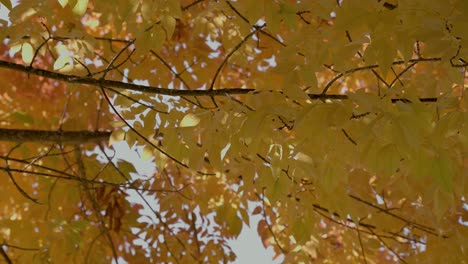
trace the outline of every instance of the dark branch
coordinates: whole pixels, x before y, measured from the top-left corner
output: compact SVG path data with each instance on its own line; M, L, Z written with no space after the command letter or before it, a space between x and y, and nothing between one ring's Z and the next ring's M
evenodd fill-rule
M82 131L65 131L39 130L17 129L10 129L0 128L0 141L25 142L51 142L71 144L80 143L107 141L111 133L112 132L102 132L96 131L96 132L84 130Z
M216 80L222 69L229 59L235 52L239 50L241 46L255 34L258 33L256 32L265 26L266 25L263 25L256 28L246 36L244 37L242 41L237 44L227 55L217 69L215 73L209 88L209 90L212 90L216 81Z
M325 94L335 81L336 81L345 75L348 74L360 71L369 70L376 69L374 68L379 68L379 65L367 65L369 66L365 66L352 69L346 71L338 74L332 80L328 82L322 92L322 94ZM406 61L410 63L427 62L437 62L443 60L440 58L420 58L418 59L413 59ZM391 64L393 65L400 65L406 63L405 61L401 60L400 61L396 61Z
M198 4L204 1L205 0L197 0L191 3L186 6L181 7L181 10L184 11L185 11Z
M140 85L111 80L106 80L94 78L86 76L68 75L41 69L34 68L10 62L0 60L0 68L5 68L23 72L34 75L40 76L51 79L62 81L69 83L84 84L100 87L124 89L152 94L158 94L172 96L218 96L237 95L262 92L262 90L258 90L251 88L225 88L209 90L181 90L150 86ZM377 65L370 65L349 70L338 75L329 82L324 90L321 94L308 94L309 98L314 100L335 99L343 100L348 99L348 95L334 94L325 94L328 89L334 82L345 74L347 74L359 71L368 70L380 67ZM442 58L431 58L427 59L419 59L411 60L408 62L439 61ZM420 102L436 102L438 98L420 98ZM405 63L404 61L397 61L392 64L397 65ZM396 98L391 100L394 102L404 100Z
M348 194L349 197L360 202L378 210L379 211L392 217L404 222L410 226L416 229L418 229L432 235L437 236L443 237L444 238L448 238L444 235L440 235L436 233L434 228L420 224L411 221L393 213L389 212L389 210L388 209L384 209L360 198L354 195L350 194Z
M9 257L6 252L3 248L3 246L0 246L0 253L3 257L6 263L10 264L13 263Z

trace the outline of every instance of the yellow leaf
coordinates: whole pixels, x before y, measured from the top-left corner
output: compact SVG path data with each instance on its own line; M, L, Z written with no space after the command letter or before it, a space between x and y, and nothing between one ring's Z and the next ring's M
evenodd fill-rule
M456 174L453 163L449 156L442 152L438 158L432 163L432 173L434 178L441 187L443 191L451 192L453 187L453 179Z
M243 224L242 221L237 214L237 210L236 209L231 206L233 205L226 203L224 203L216 209L216 213L217 213L216 217L218 220L218 222L225 222L227 226L227 228L231 234L232 236L237 237L240 233L242 229Z
M174 17L170 16L163 16L162 21L161 19L162 26L165 30L167 39L171 39L172 36L175 30L176 24L176 20Z
M265 4L264 9L265 7L265 14L267 25L271 32L276 33L278 30L281 22L279 14L279 6L276 4L271 3L273 4Z
M69 55L62 55L58 57L53 66L54 71L55 70L59 70L62 69L68 64L70 64L70 59L71 59Z
M72 10L76 15L81 16L86 12L88 4L88 0L78 0L76 4ZM69 2L67 0L65 1Z
M0 3L4 5L8 10L11 10L12 9L12 5L10 0L0 0Z
M109 139L109 146L115 145L113 143L120 142L124 139L126 133L124 132L126 131L118 130L113 132L112 133Z
M29 64L32 62L34 54L34 50L30 43L24 43L22 46L22 59L24 63Z
M180 123L180 127L193 127L199 124L200 120L201 119L197 116L191 113L185 115L183 119L182 119Z
M167 156L158 151L159 152L154 153L155 155L155 159L156 167L158 170L162 170L166 167L168 163L167 162L168 159Z
M10 47L10 51L9 52L11 56L12 54L12 56L18 52L22 49L22 45L20 43L16 43L18 44L15 44Z
M168 10L168 14L176 18L180 18L182 15L181 4L179 0L170 0L166 1L166 7Z
M399 155L397 147L393 144L389 144L384 146L377 152L378 159L377 160L377 164L379 171L386 175L391 175L396 172L400 164L401 156Z
M151 159L152 156L153 158L153 149L150 147L146 145L142 150L141 155L141 157L143 161L147 161Z
M68 4L68 0L58 0L59 3L62 7L63 8Z

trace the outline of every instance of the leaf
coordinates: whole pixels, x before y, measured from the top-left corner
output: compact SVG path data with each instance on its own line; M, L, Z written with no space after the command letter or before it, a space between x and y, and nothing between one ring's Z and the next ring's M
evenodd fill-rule
M171 39L176 27L176 20L174 17L170 16L164 16L161 20L162 26L165 31L166 31L166 35L167 39Z
M294 237L298 244L302 245L309 241L311 234L311 227L309 219L306 219L309 217L304 217L304 215L300 213L299 213L295 216L296 220L293 226L292 235L293 233Z
M431 166L428 164L432 164L433 160L428 156L427 151L426 151L422 149L421 151L416 151L418 152L413 155L413 159L411 163L411 168L412 172L411 175L412 175L419 181L424 181L426 177L428 177L433 173L432 170Z
M237 210L234 209L231 205L227 204L222 204L224 205L219 206L216 211L216 218L217 218L219 222L225 222L230 233L233 237L237 237L240 233L242 229L242 221L237 215Z
M436 216L438 221L440 221L443 216L446 212L453 204L452 200L450 196L446 191L436 190L434 194L433 195L435 216Z
M260 214L262 212L262 208L259 206L255 207L255 208L252 212L251 214L254 215Z
M76 4L73 8L72 10L76 15L80 16L80 17L84 15L87 9L88 4L88 0L77 0Z
M278 31L280 24L281 20L279 14L279 6L276 4L270 4L268 3L264 5L265 11L265 17L267 24L268 28L271 32L275 33Z
M168 15L169 15L175 18L180 18L182 17L182 13L180 0L175 0L173 1L166 1L166 3L168 10Z
M374 111L376 107L377 107L381 104L382 100L380 100L378 96L374 94L367 93L363 90L361 89L353 93L351 93L348 95L352 101L353 100L356 104L358 104L360 111L365 112Z
M452 162L451 160L446 154L442 153L432 164L432 173L434 178L445 192L451 192L453 187L453 177L455 176L455 172L453 168Z
M161 27L162 26L158 24L151 27L150 30L143 30L137 33L135 45L136 45L136 54L139 56L145 55L151 50L158 52L161 47L166 39L166 30Z
M125 137L125 131L121 130L115 130L117 131L113 131L109 139L109 146L113 146L115 143L123 141Z
M61 70L65 69L66 66L71 64L71 57L68 55L62 55L58 57L53 66L53 69L56 70Z
M279 11L286 25L291 28L295 27L297 20L298 19L296 14L297 12L295 5L287 3L288 2L284 2L280 4L280 9Z
M408 263L463 263L466 258L466 195L468 132L468 98L464 81L464 64L468 60L467 1L403 1L391 0L329 1L255 1L135 0L89 1L85 0L1 1L10 9L8 22L0 20L0 38L5 40L0 51L1 85L0 94L0 173L6 179L1 185L0 229L9 258L19 263L65 263L104 262L114 258L113 250L133 263L228 263L236 258L228 240L235 239L252 217L245 208L253 208L260 238L280 262L293 263L366 263L396 262L400 256ZM25 200L24 192L44 204L37 205ZM103 228L111 230L112 242L103 234ZM54 141L72 135L72 142ZM12 249L6 245L19 245L26 250ZM114 148L100 144L107 139Z
M387 175L391 175L395 173L396 173L399 168L400 164L400 160L402 160L397 148L394 144L390 144L383 146L378 152L377 156L378 162L378 168L383 174Z
M180 127L192 127L197 126L200 122L200 118L194 114L190 113L186 115L185 115L183 119L182 119L180 123Z
M235 216L229 219L228 220L228 224L230 232L235 236L233 237L238 237L242 229L243 223L242 225L242 221L236 214Z
M8 10L11 10L12 9L12 5L10 0L0 0L0 3L4 5Z
M58 0L59 3L62 7L63 8L68 4L68 0Z
M137 172L133 164L129 162L124 160L120 160L119 162L118 160L117 166L125 175L129 175L131 173L135 173Z
M33 116L30 115L25 112L15 112L12 114L14 118L18 121L22 122L23 124L28 125L34 124L34 120Z
M146 146L142 149L141 154L142 161L147 161L151 159L152 157L153 159L153 151L152 147L148 146Z
M32 62L34 54L34 50L31 44L27 43L24 43L22 46L22 59L25 64L29 64Z

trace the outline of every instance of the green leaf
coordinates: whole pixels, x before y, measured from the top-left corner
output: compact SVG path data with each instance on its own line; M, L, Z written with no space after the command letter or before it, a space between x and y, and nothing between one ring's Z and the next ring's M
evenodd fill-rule
M26 125L29 125L34 124L34 118L32 116L25 112L19 111L15 112L12 115L16 120L21 122Z

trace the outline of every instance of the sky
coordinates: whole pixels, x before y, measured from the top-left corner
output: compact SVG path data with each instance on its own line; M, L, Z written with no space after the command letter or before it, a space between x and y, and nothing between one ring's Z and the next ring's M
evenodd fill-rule
M275 260L272 260L274 253L272 248L265 249L260 238L257 233L257 225L260 218L259 216L251 216L250 223L250 227L244 225L244 226L238 238L229 242L231 247L236 254L237 258L234 264L248 264L252 263L261 264L270 264L281 263L282 257ZM133 163L138 172L142 174L147 174L154 170L154 165L148 162L143 162L139 157L137 153L134 149L130 149L126 143L120 143L115 148L117 152L116 158L126 160ZM8 10L0 3L0 19L7 20L8 22ZM124 261L120 260L119 264L127 263ZM137 199L139 198L133 197L133 198Z
M252 263L261 264L272 264L281 263L282 257L273 260L274 253L272 248L265 249L260 238L257 233L257 226L258 222L261 218L258 216L251 216L250 223L250 227L244 225L242 230L238 238L230 241L229 245L236 254L237 258L234 264L248 264ZM155 171L155 164L151 161L142 161L139 156L138 151L134 148L131 150L126 142L123 142L113 145L117 152L113 159L122 159L127 161L133 163L139 175L147 175ZM141 198L134 196L130 198L136 202ZM146 215L150 215L151 213L148 209Z

